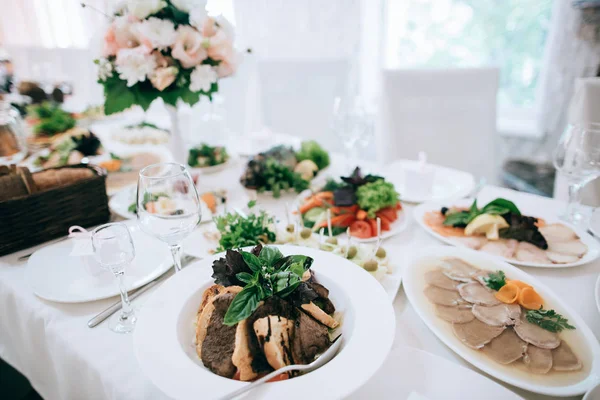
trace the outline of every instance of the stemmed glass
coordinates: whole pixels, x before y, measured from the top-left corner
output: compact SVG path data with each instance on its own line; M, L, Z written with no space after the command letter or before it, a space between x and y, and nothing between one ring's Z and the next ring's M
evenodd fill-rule
M581 214L580 199L580 189L588 183L600 175L600 124L594 123L586 123L578 125L569 125L561 137L554 151L553 157L554 165L558 172L565 177L569 185L569 202L565 213L561 218L576 225L581 224L585 217Z
M194 230L201 220L201 211L200 200L192 178L187 170L183 165L176 163L161 163L148 166L140 171L137 192L137 216L139 224L142 230L168 244L172 254L176 272L181 270L181 259L182 241Z
M110 223L97 227L92 233L92 244L95 258L103 268L110 270L118 280L122 303L122 310L120 314L116 314L111 317L109 324L110 329L118 333L127 333L133 331L137 319L130 303L124 281L125 269L135 258L135 249L131 235L127 226L122 223Z

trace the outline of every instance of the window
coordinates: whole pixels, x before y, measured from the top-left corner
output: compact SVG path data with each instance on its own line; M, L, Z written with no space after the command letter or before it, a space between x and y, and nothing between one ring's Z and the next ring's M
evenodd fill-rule
M460 67L497 66L501 69L498 101L500 117L510 111L519 116L536 108L536 87L542 66L545 43L550 22L552 0L389 0L387 12L387 40L385 48L386 65L390 67Z

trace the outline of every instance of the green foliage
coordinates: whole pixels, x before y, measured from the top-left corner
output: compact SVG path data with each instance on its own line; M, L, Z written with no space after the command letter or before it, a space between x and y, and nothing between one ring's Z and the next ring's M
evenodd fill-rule
M309 160L313 161L317 166L321 170L325 168L330 164L330 160L329 155L316 141L302 141L300 150L297 152L296 157L298 161Z
M509 213L516 215L521 215L520 211L514 203L508 200L502 198L498 198L485 205L482 209L478 209L477 204L477 200L475 199L470 207L469 211L464 211L450 212L446 213L446 218L443 224L448 226L461 227L465 227L478 216L483 214L500 215L505 215Z
M262 173L265 185L257 189L258 192L271 191L273 192L273 197L278 198L281 196L281 192L292 189L299 193L309 188L309 181L304 179L297 173L287 166L282 164L273 158L269 158L265 161L265 165Z
M498 291L506 284L505 273L501 270L494 273L494 272L489 273L488 277L484 277L483 279L488 287L492 289Z
M263 211L257 214L250 214L246 218L237 213L229 213L222 216L215 217L214 221L221 235L219 242L218 252L224 251L230 249L256 245L260 243L271 243L275 241L276 237L275 233L270 227L274 219Z
M357 203L361 209L367 211L369 218L375 218L375 213L383 208L396 206L399 200L399 195L395 190L394 185L381 179L377 180L378 181L367 183L359 187L356 191Z
M41 134L49 136L64 132L72 128L76 125L75 119L68 113L61 109L59 105L51 102L45 102L41 104L29 107L28 112L40 120L33 129L36 134Z
M226 150L223 146L212 146L204 143L197 147L189 149L188 164L193 167L205 167L219 165L225 163L229 157Z
M528 322L535 324L548 331L558 333L565 329L572 330L576 329L575 327L569 324L567 319L553 310L544 310L543 307L538 310L531 310L527 311L526 316Z

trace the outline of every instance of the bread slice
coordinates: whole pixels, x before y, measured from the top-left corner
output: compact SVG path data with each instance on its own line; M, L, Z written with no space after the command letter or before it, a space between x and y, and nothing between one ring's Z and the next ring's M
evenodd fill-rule
M330 328L335 328L340 324L336 320L326 313L320 308L316 305L311 302L306 304L302 304L302 309L306 311L310 315L318 321Z

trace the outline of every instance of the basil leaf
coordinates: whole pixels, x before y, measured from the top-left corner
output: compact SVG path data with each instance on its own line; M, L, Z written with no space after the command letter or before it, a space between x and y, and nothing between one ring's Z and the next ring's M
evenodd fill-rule
M478 213L477 200L478 199L475 199L472 204L469 211L470 214L476 214Z
M502 215L510 213L510 210L507 208L495 205L488 205L482 209L482 210L481 214L485 214Z
M468 212L464 211L459 211L461 212L457 212L449 214L447 216L443 223L443 225L450 226L465 226L467 225L469 221L470 215Z
M502 198L498 198L488 203L488 204L482 208L482 213L490 213L487 209L495 207L506 209L510 212L514 214L521 215L520 211L514 203L508 200Z
M275 273L272 277L272 281L275 293L281 297L285 297L285 296L293 291L301 282L301 277L295 273L290 271L284 271Z
M254 282L254 276L246 272L241 272L236 275L236 277L237 279L245 283L250 284Z
M262 263L260 259L251 253L243 251L241 251L242 256L244 260L250 269L255 272L260 270L262 265Z
M274 247L264 247L261 251L259 257L267 266L271 266L275 264L279 259L283 258L283 254L280 251L280 250Z
M276 270L292 270L296 273L301 276L304 272L310 268L314 260L310 257L302 255L291 255L283 258L277 261L273 266Z
M224 324L228 326L232 326L247 318L257 309L260 302L262 300L257 286L246 286L243 290L238 293L230 305L224 317Z

